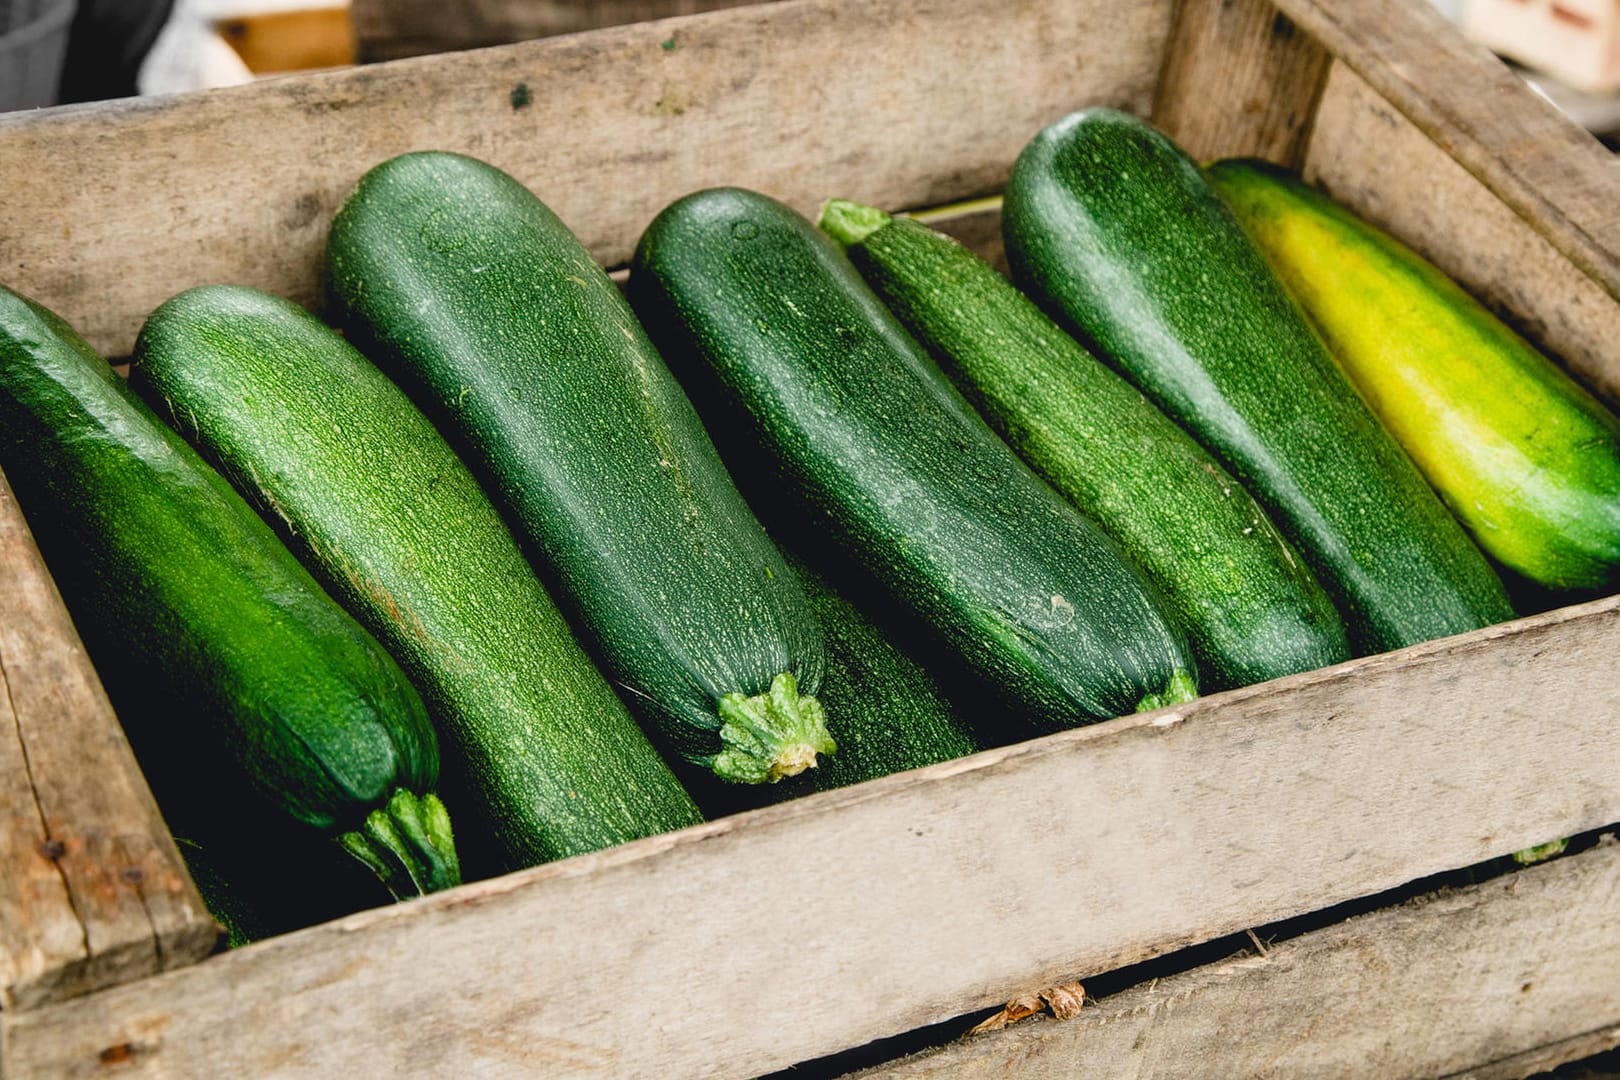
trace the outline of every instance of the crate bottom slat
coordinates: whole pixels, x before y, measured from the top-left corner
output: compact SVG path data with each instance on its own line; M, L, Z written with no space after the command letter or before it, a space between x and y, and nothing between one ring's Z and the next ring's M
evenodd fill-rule
M1614 899L1620 892L1620 844L1611 839L1585 852L1476 885L1429 895L1272 945L1264 953L1225 960L1111 995L1070 1021L1037 1020L849 1075L851 1080L969 1080L1016 1076L1023 1080L1126 1075L1142 1080L1218 1075L1228 1080L1359 1075L1399 1079L1463 1075L1473 1080L1511 1080L1620 1045L1620 925L1614 921Z

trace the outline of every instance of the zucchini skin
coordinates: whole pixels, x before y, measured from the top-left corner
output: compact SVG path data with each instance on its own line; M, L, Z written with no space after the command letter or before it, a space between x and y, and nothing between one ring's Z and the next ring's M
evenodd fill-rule
M270 808L333 836L379 873L398 895L455 884L460 879L446 817L431 791L439 771L436 739L420 697L385 651L324 592L236 492L154 416L71 327L41 306L0 287L0 457L89 651L126 716L147 721L132 740L159 755L183 754L206 773L230 763Z
M1425 259L1300 180L1262 162L1231 160L1209 166L1208 175L1289 289L1307 310L1353 383L1485 552L1518 574L1556 589L1611 589L1620 583L1620 422L1593 397Z
M1214 453L1271 514L1339 605L1355 649L1368 654L1455 634L1513 617L1502 582L1336 366L1320 338L1197 167L1176 145L1140 120L1106 108L1073 114L1041 131L1016 161L1004 200L1003 228L1010 265L1027 293L1117 368L1174 420Z
M423 692L463 773L462 782L495 841L497 871L515 869L698 823L698 810L578 643L478 483L438 432L386 376L326 325L288 301L245 287L211 286L187 291L163 304L146 322L137 344L130 383L249 498L344 605L382 641Z
M814 695L823 674L820 632L797 583L734 487L697 415L606 274L551 211L517 181L486 164L459 155L431 152L399 156L368 171L335 217L326 252L331 293L351 336L371 358L400 373L515 527L608 668L677 753L735 780L761 783L802 768L832 747ZM751 721L781 721L781 732L745 731Z
M995 270L957 242L916 222L857 207L876 228L844 245L846 253L865 279L1005 440L1040 474L1110 535L1162 590L1195 651L1205 692L1250 684L1350 659L1347 636L1330 599L1252 497L1194 441L1125 381L1092 356ZM836 200L823 213L822 228L841 241L854 234L840 225Z
M797 500L795 520L809 516L902 605L929 623L973 669L1044 729L1073 726L1184 698L1196 675L1185 640L1166 618L1156 591L1105 536L1027 469L986 426L874 296L836 246L800 215L766 196L739 189L715 189L686 196L661 212L642 236L632 263L629 296L666 356L687 362L690 386L706 388L712 424L747 441L734 460L763 469L755 484L762 497Z

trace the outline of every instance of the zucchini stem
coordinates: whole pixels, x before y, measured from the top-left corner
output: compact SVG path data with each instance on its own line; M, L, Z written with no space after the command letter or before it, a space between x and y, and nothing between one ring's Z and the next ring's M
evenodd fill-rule
M1162 691L1158 693L1146 695L1138 704L1135 711L1139 713L1167 706L1189 702L1199 697L1195 679L1189 671L1177 668Z
M831 237L844 249L859 243L892 220L891 215L879 209L844 199L833 198L823 204L818 224L821 230Z
M795 677L790 671L776 675L768 692L748 697L740 693L726 694L718 703L722 749L711 761L711 770L724 779L745 783L775 782L815 766L818 753L832 753L837 747L826 727L824 708L813 695L799 695Z
M372 869L397 901L461 884L460 871L448 812L436 794L417 795L405 789L397 789L384 806L372 811L358 829L342 834L337 840L344 849Z

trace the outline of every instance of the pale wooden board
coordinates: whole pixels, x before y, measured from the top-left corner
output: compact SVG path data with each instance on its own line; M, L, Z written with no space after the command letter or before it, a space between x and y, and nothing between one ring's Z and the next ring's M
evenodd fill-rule
M1613 843L1505 877L1355 918L1270 947L1264 954L1236 957L1111 995L1067 1022L1032 1021L859 1073L861 1080L1117 1077L1145 1080L1213 1076L1234 1080L1364 1076L1398 1080L1453 1075L1520 1077L1614 1045L1620 1033L1620 846Z
M1318 44L1302 33L1267 0L1178 0L1175 27L1153 106L1152 121L1199 161L1222 155L1259 156L1290 167L1297 164L1330 58Z
M1275 5L1373 88L1564 255L1596 279L1611 296L1620 296L1620 172L1611 153L1539 96L1526 93L1518 78L1486 51L1459 36L1431 4L1412 0L1274 0Z
M1580 381L1615 405L1620 405L1620 306L1601 284L1570 263L1530 222L1497 200L1488 189L1351 70L1335 62L1322 99L1306 160L1306 175L1352 209L1404 240L1563 362ZM1613 197L1620 214L1620 182L1617 178Z
M195 961L211 951L217 932L191 883L4 478L0 475L0 790L0 1007L19 1010Z
M809 213L834 194L886 206L924 206L997 191L1021 147L1045 124L1084 104L1147 110L1170 17L1168 0L1142 2L1015 0L987 7L976 0L914 0L906 3L788 0L469 53L419 58L324 75L298 76L197 95L0 116L0 280L57 311L106 354L127 353L142 318L181 288L211 282L254 284L307 304L316 301L319 254L331 215L365 169L408 149L435 148L469 152L509 171L542 195L605 265L623 262L656 211L691 190L724 183L760 188Z
M309 929L132 985L4 1019L5 1066L16 1075L93 1076L105 1052L125 1060L123 1075L355 1075L742 1076L779 1068L1007 999L1017 991L1107 969L1620 819L1620 687L1611 676L1620 630L1620 597L1039 740L631 844Z
M1481 1066L1467 1069L1451 1075L1444 1080L1522 1080L1570 1063L1580 1063L1575 1066L1580 1071L1585 1059L1609 1052L1620 1046L1620 1026L1607 1026L1597 1030L1546 1045ZM1611 1066L1570 1073L1572 1080L1615 1080Z
M730 7L759 0L463 0L449 5L441 0L351 0L350 15L361 59L374 61L493 45Z

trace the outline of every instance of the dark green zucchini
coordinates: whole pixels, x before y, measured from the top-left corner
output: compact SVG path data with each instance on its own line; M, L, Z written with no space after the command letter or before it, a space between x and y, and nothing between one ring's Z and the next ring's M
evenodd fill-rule
M1073 114L1042 131L1017 159L1006 192L1002 220L1009 262L1026 291L1124 374L1165 412L1219 457L1269 512L1338 604L1359 652L1376 652L1465 631L1510 618L1513 610L1496 574L1342 374L1320 339L1192 160L1146 123L1114 110L1095 109Z
M1259 682L1349 659L1349 645L1333 604L1251 496L1195 442L1119 376L1096 360L990 266L958 243L913 221L839 199L824 207L820 226L841 243L863 277L997 430L1033 468L1104 529L1162 590L1193 645L1205 692Z
M325 593L237 493L139 401L108 366L64 321L32 302L0 287L0 458L64 599L126 723L139 715L146 726L130 724L132 742L222 790L221 817L258 811L236 804L245 785L290 818L333 835L401 896L446 887L460 880L448 817L433 789L438 773L437 744L422 701L387 653Z
M1183 699L1194 691L1194 664L1182 635L1167 619L1157 592L1101 532L1027 469L984 423L873 295L837 247L803 217L768 197L739 189L716 189L684 197L658 215L638 243L630 279L631 300L666 356L683 361L690 386L712 403L711 427L743 435L751 449L733 456L737 468L766 472L754 485L762 498L791 505L806 527L822 527L904 607L924 618L988 683L999 686L1039 728L1064 727Z
M295 305L256 290L215 285L184 292L149 317L137 342L130 384L161 412L280 530L298 555L386 646L425 694L461 772L462 813L472 809L495 838L495 870L517 869L701 821L693 803L576 641L494 507L452 449L396 386L336 333ZM463 825L464 846L480 847Z
M350 334L373 358L406 376L429 413L455 442L547 573L617 680L680 754L730 780L760 782L794 774L833 748L815 692L822 678L822 641L802 592L733 485L696 414L606 274L550 210L510 176L468 157L418 152L393 159L368 172L336 216L326 251L331 290Z

